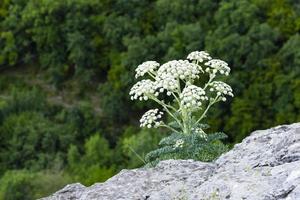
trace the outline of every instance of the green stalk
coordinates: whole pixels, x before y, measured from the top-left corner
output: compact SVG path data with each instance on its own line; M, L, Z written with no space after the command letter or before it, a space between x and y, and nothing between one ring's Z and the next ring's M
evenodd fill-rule
M195 125L197 125L205 116L206 118L206 114L212 105L216 103L219 97L219 95L218 95L213 99L215 100L211 101L205 110L200 117L196 122Z
M142 161L145 165L147 164L145 160L133 149L129 146L127 147L136 155L138 159Z
M179 132L175 129L170 126L167 125L163 123L163 124L160 125L160 127L165 127L169 129L174 132L179 133L181 132Z
M169 105L164 104L164 103L153 96L151 96L149 97L158 103L162 106L163 106L164 110L180 125L182 128L182 125L179 119L175 117L172 113L167 107L170 107L176 111L177 111L175 108Z

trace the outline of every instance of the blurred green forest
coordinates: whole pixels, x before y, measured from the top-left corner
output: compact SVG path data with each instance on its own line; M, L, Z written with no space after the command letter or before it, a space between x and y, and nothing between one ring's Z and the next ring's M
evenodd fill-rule
M151 105L143 103L138 104L130 102L128 92L134 81L134 68L145 60L156 60L161 63L168 60L185 58L192 50L206 50L214 57L218 57L228 62L232 69L232 74L227 80L234 89L235 97L228 102L220 104L210 111L207 123L211 125L211 131L223 131L229 135L228 143L233 144L240 141L253 130L268 128L276 125L300 121L300 1L287 0L120 0L0 0L0 180L0 200L19 200L35 199L49 194L69 183L78 181L86 185L105 180L124 168L133 168L143 165L134 152L142 156L151 150L156 148L159 140L166 135L165 130L141 130L138 123L139 117Z

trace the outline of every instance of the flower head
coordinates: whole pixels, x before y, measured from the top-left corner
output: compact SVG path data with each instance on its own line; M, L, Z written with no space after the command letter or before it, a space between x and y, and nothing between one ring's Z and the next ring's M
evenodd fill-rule
M204 100L208 100L208 98L209 97L205 96L205 91L200 87L193 85L187 85L189 86L185 87L180 95L181 103L184 108L190 109L195 109L201 107L202 103Z
M210 60L212 59L210 55L207 52L203 51L193 51L195 52L191 52L187 57L187 59L192 60L194 60L200 62L204 62L206 60Z
M167 73L163 74L161 74L161 75L157 81L156 80L157 87L159 92L164 92L162 91L167 90L167 92L172 92L177 89L178 89L178 83L174 76L171 75Z
M147 61L143 63L138 66L135 71L136 71L136 73L135 77L137 78L145 75L145 74L150 72L150 73L155 71L159 66L160 64L158 62L154 61Z
M162 118L163 112L162 112L157 109L152 109L148 111L147 111L142 117L140 120L140 127L141 127L153 128L151 127L157 128L160 124L162 122L158 121Z
M182 148L184 143L184 140L182 139L178 139L174 145L173 147L174 149L179 147Z
M207 139L207 134L200 128L192 128L192 132L193 131L197 134L202 138Z
M217 95L222 96L222 100L225 101L226 101L226 97L223 96L226 95L234 97L233 96L233 91L231 87L227 84L221 81L214 81L209 85L211 86L210 91L216 91L217 93Z
M163 79L166 75L167 73L169 77L174 77L174 79L191 80L195 80L193 79L199 78L199 74L203 71L201 67L198 65L194 63L190 63L189 61L185 60L172 60L174 61L170 61L164 64L158 69L157 74L157 75L159 79Z
M129 95L130 95L132 100L134 100L138 99L142 101L143 100L148 100L150 94L151 95L155 95L156 86L155 82L152 81L148 79L144 80L142 80L136 83L131 89Z
M205 63L206 66L208 66L205 71L209 73L216 74L218 71L221 74L226 74L224 75L228 76L230 72L230 68L229 68L227 63L224 61L217 59L212 59Z

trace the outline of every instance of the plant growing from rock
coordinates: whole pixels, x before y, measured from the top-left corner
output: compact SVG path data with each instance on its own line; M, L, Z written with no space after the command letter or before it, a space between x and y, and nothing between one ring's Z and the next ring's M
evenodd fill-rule
M187 56L187 60L174 60L167 62L162 65L155 61L147 61L143 63L136 68L135 78L148 77L139 81L131 88L130 93L131 99L143 101L151 100L156 102L161 106L161 110L157 108L148 111L140 118L140 127L153 128L163 127L168 129L173 133L169 136L162 139L159 144L159 148L147 154L145 159L149 163L154 163L160 160L169 159L192 159L206 161L211 161L222 153L228 148L219 140L226 138L225 134L220 132L207 134L206 130L209 126L201 122L207 117L207 113L212 106L221 101L226 101L228 97L233 97L233 92L231 87L224 82L217 80L220 75L228 76L231 71L226 62L218 59L214 59L207 53L203 51L196 51L191 53ZM164 114L168 114L171 119L171 123L165 123L162 119Z

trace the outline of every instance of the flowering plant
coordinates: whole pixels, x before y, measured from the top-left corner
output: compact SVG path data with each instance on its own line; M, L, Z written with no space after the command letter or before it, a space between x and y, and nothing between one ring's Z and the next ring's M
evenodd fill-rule
M222 101L226 101L228 96L233 97L233 92L231 87L224 82L215 80L220 75L228 76L231 71L226 62L218 59L214 59L207 53L203 51L196 51L191 53L187 56L187 60L173 60L161 65L155 61L147 61L139 65L136 69L136 78L147 76L149 77L138 82L131 88L130 93L131 99L143 101L152 100L158 103L162 108L162 110L157 109L152 109L146 112L140 120L140 127L152 128L165 127L174 133L160 141L160 148L151 152L146 157L146 161L151 162L171 158L186 158L198 159L206 161L211 160L218 155L225 151L226 147L218 140L225 138L225 134L221 133L207 134L205 130L208 128L208 125L202 124L202 120L206 117L208 110L216 103ZM161 121L165 112L171 117L172 121L167 124ZM208 80L200 87L199 81ZM167 102L163 98L173 100Z

